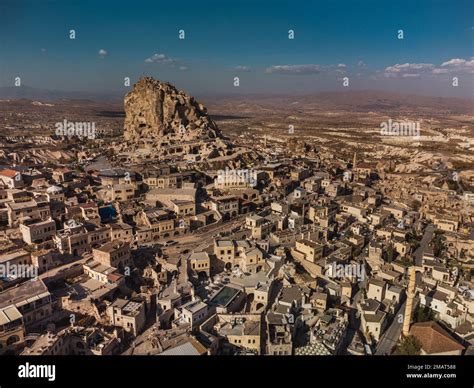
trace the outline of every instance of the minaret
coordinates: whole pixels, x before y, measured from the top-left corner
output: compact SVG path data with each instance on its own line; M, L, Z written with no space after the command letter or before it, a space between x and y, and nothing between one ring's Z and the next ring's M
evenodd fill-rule
M177 292L177 280L175 279L173 279L173 293L176 294Z
M403 324L403 335L408 337L410 328L411 318L413 307L413 303L416 291L415 287L416 283L416 266L412 266L408 268L408 277L407 298L405 312Z
M357 166L357 154L358 153L354 152L353 160L353 164L352 169L354 170Z

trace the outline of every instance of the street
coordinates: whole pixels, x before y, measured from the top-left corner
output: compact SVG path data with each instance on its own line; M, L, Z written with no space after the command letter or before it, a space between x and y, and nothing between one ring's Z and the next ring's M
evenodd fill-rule
M421 266L422 264L422 260L423 254L426 248L426 247L432 239L435 230L435 226L431 224L426 227L424 234L421 241L420 240L420 245L416 250L414 254L415 261L415 265L417 266Z
M430 224L426 228L423 236L419 246L414 253L414 260L415 264L418 268L422 266L422 260L423 254L427 246L431 241L432 240L435 229L436 229L434 225ZM417 272L416 275L416 283L419 284L421 283L421 273Z
M393 320L391 324L382 336L377 346L375 354L378 355L382 355L391 354L392 348L396 345L399 338L401 334L406 303L406 300L400 307L396 313Z

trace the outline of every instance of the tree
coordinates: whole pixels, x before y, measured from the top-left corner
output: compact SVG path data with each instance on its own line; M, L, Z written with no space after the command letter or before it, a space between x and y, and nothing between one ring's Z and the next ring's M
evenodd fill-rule
M471 275L471 271L469 270L462 270L463 279L467 281L471 281L472 276Z
M451 180L447 180L446 182L448 186L449 189L455 191L457 191L459 189L459 185L458 182Z
M416 311L414 315L414 318L415 322L424 322L431 321L435 319L435 315L431 309L425 306L423 309L423 307L419 307Z
M421 348L422 346L419 340L415 337L411 335L409 336L403 337L401 341L397 347L394 353L394 354L399 355L419 355L421 352Z
M414 235L410 233L408 236L408 242L410 245L411 251L413 252L420 246L420 242L416 239Z
M435 235L433 241L434 254L439 257L442 253L444 249L444 242L445 238L443 234L443 232L437 231L436 230Z
M414 210L414 211L418 211L420 208L422 204L421 202L417 200L413 200L411 204L411 205Z
M390 263L392 262L394 255L394 251L393 246L391 243L387 248L387 262Z

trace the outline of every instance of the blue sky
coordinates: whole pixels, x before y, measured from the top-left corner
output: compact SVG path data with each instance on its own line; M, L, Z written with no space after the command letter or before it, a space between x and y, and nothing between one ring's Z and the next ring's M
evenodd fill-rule
M378 89L422 94L474 97L474 2L470 0L417 0L405 1L363 0L289 1L228 0L172 1L30 0L1 0L0 5L0 86L12 86L16 76L20 76L24 85L41 88L98 92L127 90L122 79L129 76L134 83L141 75L150 75L173 83L194 94L271 93L308 93L326 90L346 90L342 85L344 76L349 78L349 89ZM452 87L452 77L459 77L459 87ZM76 30L76 40L69 39L70 29ZM402 28L404 33L404 40L397 39L397 32ZM185 31L185 40L177 39L180 29ZM287 39L290 28L296 33L293 40ZM234 87L234 77L240 77L240 87Z

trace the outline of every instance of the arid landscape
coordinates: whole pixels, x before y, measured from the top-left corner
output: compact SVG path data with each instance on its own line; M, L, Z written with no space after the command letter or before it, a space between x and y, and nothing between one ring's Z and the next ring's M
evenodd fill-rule
M431 173L442 176L455 170L465 178L466 189L472 188L474 176L474 100L454 98L444 98L402 95L371 91L362 92L331 92L300 96L251 96L247 98L231 97L205 100L210 115L218 124L226 136L243 147L263 142L266 137L267 144L274 144L276 150L284 150L286 144L296 142L318 147L321 152L336 153L341 160L351 158L355 151L383 165L392 162L396 173ZM75 146L48 138L54 134L56 123L66 119L71 122L94 122L104 141L122 135L125 115L122 102L82 100L47 100L43 102L24 99L1 99L0 120L4 125L0 134L4 147L0 155L0 163L5 164L16 161L54 163L56 158L73 158ZM420 123L420 137L381 136L380 125L390 119L402 121L407 120Z
M3 261L10 263L26 254L42 280L31 280L39 290L50 293L51 311L31 327L53 327L32 341L25 338L23 325L8 352L48 355L52 350L42 342L73 339L77 330L85 335L90 329L101 330L105 346L120 337L120 344L108 350L113 354L173 354L187 344L193 345L191 353L226 354L409 354L429 350L434 345L415 331L442 330L443 337L455 341L437 322L461 337L460 327L470 333L471 277L473 255L474 119L471 100L397 95L380 92L335 92L301 96L261 96L212 98L204 103L169 84L144 76L124 98L123 103L86 100L1 99L1 172L3 184ZM111 326L123 326L111 314L111 306L127 306L130 296L136 310L150 297L157 298L153 313L134 320L119 337L109 334ZM256 333L251 346L239 346L220 325L240 325ZM9 307L9 299L22 288L18 277L5 278L0 306ZM73 331L64 326L64 316L72 312L80 321ZM201 339L211 333L222 342L217 349ZM447 347L461 353L469 346L461 340ZM457 308L448 311L432 305L434 298ZM299 297L313 298L314 304L304 308L296 304ZM326 338L322 331L339 327L342 333ZM77 300L73 288L86 287L86 293ZM169 303L179 296L188 301L169 308ZM307 324L294 326L294 319L311 317ZM238 250L233 255L221 248L229 246ZM424 321L433 317L432 326L427 330ZM189 324L187 314L199 314ZM380 305L379 288L386 297ZM56 295L67 295L60 305ZM330 326L320 320L332 317ZM395 310L403 320L394 320Z
M110 386L157 384L252 384L265 387L288 376L294 384L303 380L319 386L430 386L473 386L469 362L474 352L474 2L466 0L385 0L343 1L258 0L182 2L84 0L0 0L0 364L0 388L34 384L68 386L72 382Z

